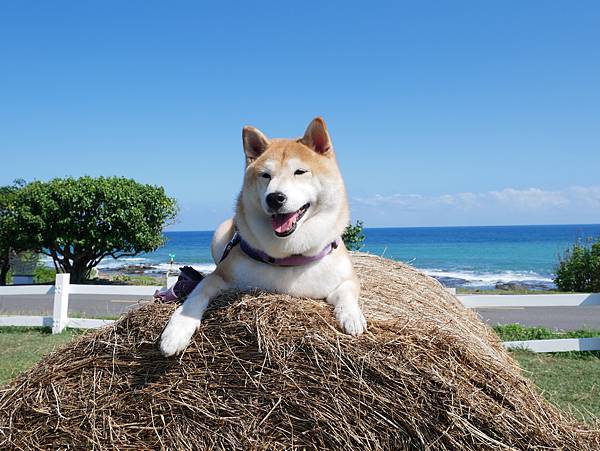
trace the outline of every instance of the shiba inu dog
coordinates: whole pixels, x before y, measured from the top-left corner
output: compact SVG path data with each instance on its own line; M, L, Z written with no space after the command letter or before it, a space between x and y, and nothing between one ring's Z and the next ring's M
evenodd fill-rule
M160 349L166 357L181 352L187 347L202 318L211 298L227 288L248 289L257 288L267 291L325 300L332 305L340 327L346 334L359 335L365 331L367 325L358 303L359 287L348 253L340 237L349 221L349 211L346 192L326 125L322 118L316 118L309 125L301 139L268 139L261 131L249 126L244 127L242 135L246 164L243 186L237 202L235 217L220 225L213 236L212 255L217 266L214 272L206 276L190 294L186 301L174 312L161 336Z

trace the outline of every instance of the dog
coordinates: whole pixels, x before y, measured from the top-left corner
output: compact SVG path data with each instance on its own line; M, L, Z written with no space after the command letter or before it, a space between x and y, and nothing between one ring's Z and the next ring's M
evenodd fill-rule
M360 335L367 329L367 323L359 305L359 285L348 252L340 238L349 220L349 209L346 191L326 125L322 117L316 117L308 126L303 137L299 139L269 139L259 130L250 126L243 127L242 138L246 162L243 186L238 198L234 217L221 224L214 233L211 251L217 267L198 284L185 301L172 315L161 336L160 349L165 356L175 355L185 350L199 325L210 300L224 290L233 288L242 290L255 289L317 299L324 299L333 306L336 318L342 331L350 335Z

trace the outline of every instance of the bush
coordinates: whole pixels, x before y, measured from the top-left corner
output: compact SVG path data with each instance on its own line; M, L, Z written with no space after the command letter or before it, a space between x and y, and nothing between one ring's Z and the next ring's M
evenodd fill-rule
M359 220L355 225L349 224L346 228L342 236L342 239L348 250L354 251L358 251L363 247L363 243L365 238L363 231L363 222Z
M579 240L570 247L559 260L554 281L558 288L564 291L587 292L600 292L600 238L594 242L590 239L584 241Z
M38 266L35 270L33 278L33 282L42 284L49 283L54 283L56 278L56 270L47 266Z

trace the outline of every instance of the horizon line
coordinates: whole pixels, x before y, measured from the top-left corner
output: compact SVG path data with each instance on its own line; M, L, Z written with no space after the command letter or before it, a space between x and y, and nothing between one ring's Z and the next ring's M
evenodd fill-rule
M370 229L414 229L419 228L423 229L444 228L473 228L516 227L541 227L564 226L600 226L600 223L560 223L556 224L506 224L484 225L458 225L436 226L394 226L372 227L363 227L365 230ZM209 230L188 229L184 230L164 230L164 232L175 233L204 232L214 232L214 230Z

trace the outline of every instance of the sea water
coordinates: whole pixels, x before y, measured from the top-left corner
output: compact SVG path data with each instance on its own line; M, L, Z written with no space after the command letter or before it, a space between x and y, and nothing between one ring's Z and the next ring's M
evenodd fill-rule
M533 226L439 227L395 228L366 228L363 251L408 263L439 279L447 286L482 287L491 287L500 282L517 282L533 288L552 288L553 277L558 260L565 250L577 240L600 236L600 225L537 225ZM187 263L202 271L211 271L214 267L210 252L211 231L193 231L189 232L166 232L166 245L154 252L124 259L103 261L98 267L102 268L117 267L125 265L145 265L153 267L148 272L165 272L169 267L170 255L174 255L174 269Z

